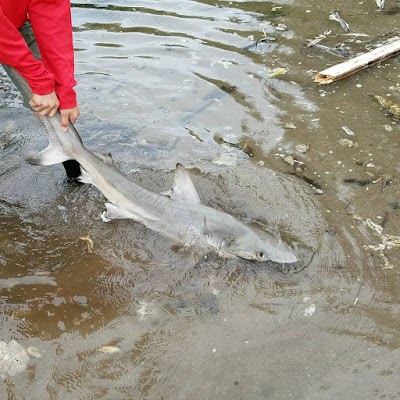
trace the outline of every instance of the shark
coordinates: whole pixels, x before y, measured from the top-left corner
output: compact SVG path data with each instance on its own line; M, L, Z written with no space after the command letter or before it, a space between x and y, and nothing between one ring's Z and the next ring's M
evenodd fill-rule
M158 193L149 190L130 180L116 168L110 155L95 154L85 147L80 136L72 124L69 125L67 132L62 132L59 118L47 116L41 119L48 137L48 146L37 154L27 158L27 162L34 165L44 166L56 164L70 160L75 160L79 163L81 171L79 181L96 187L107 200L105 204L106 210L103 214L103 220L108 221L116 219L130 219L144 225L151 230L170 238L178 244L214 250L222 257L228 258L235 257L262 262L270 260L279 263L293 263L299 260L289 245L265 230L257 229L226 212L206 205L202 203L188 171L182 164L177 163L172 188L168 192Z

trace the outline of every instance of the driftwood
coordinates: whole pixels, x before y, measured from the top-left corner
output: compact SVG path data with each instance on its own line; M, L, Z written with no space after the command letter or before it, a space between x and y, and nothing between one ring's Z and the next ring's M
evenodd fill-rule
M394 56L400 53L400 38L388 44L384 45L367 53L362 54L344 62L324 70L315 75L314 81L320 84L327 84L344 78L354 73L367 68L372 65Z

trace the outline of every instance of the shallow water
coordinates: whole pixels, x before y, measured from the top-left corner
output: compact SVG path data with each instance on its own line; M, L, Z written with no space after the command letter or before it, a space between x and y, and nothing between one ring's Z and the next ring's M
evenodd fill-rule
M367 50L397 29L397 5L388 4L383 13L376 12L374 3L318 2L233 2L181 1L136 2L114 1L72 3L78 91L82 113L77 128L88 148L98 152L112 152L117 166L133 180L153 191L169 189L177 161L191 170L201 201L247 221L254 222L291 243L301 261L292 266L221 259L212 254L206 259L176 247L173 242L131 221L101 222L105 199L91 186L68 186L61 166L35 168L22 162L27 155L43 148L46 142L41 127L23 106L7 77L0 76L0 267L1 342L9 343L13 338L26 349L33 347L26 370L13 375L0 361L0 398L99 399L358 399L400 396L399 373L399 251L396 247L379 252L362 247L380 244L384 239L365 225L367 218L383 226L383 235L399 236L399 124L383 112L369 94L389 95L400 103L398 57L328 86L317 86L312 79L316 72L343 60L318 49L304 47L307 42L330 28L333 32L321 43L331 46L344 42L351 54ZM312 187L282 160L289 152L306 167L301 175L316 184ZM351 33L371 35L345 36L338 23L327 18L334 7L350 25ZM347 178L376 180L365 186L343 182ZM267 76L277 67L286 67L288 73L274 77ZM297 144L311 144L307 154L296 151ZM358 147L341 146L339 139L351 139ZM266 36L277 40L253 45ZM346 126L355 134L349 137L342 127Z

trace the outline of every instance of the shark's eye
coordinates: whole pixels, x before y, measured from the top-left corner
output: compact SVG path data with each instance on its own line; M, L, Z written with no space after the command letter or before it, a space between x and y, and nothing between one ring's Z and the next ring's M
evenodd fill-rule
M264 256L264 254L261 250L258 254L258 257L263 258Z

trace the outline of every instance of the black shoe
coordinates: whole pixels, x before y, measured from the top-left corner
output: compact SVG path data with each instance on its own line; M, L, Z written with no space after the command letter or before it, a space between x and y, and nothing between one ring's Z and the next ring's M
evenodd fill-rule
M62 163L66 171L67 177L70 178L76 178L80 176L81 174L80 165L77 161L73 160L68 160Z

